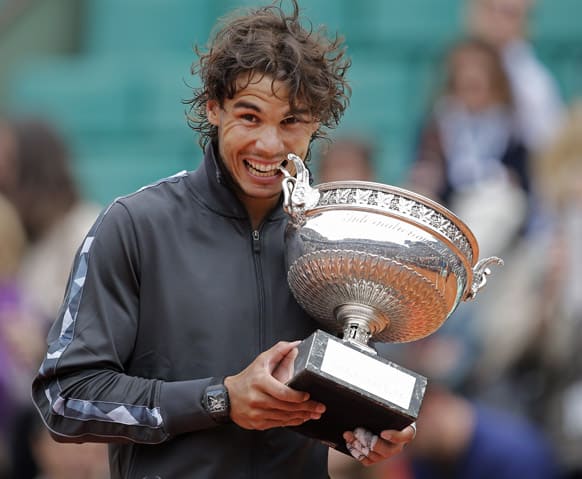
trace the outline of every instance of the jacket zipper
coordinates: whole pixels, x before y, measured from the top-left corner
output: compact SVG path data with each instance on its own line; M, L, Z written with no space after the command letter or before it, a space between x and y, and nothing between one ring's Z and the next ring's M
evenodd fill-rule
M252 232L252 236L253 252L258 254L259 252L260 254L260 231L258 230L253 230Z
M261 234L260 229L252 230L252 246L254 263L257 282L258 299L259 331L259 353L261 353L265 346L264 315L265 303L265 297L263 273L260 261L261 245Z
M252 231L252 244L253 258L257 282L258 300L258 306L259 342L259 354L265 349L265 328L264 321L265 297L263 273L260 261L261 245L261 232L262 224L259 228ZM256 434L253 442L255 443L251 449L252 458L251 461L251 477L255 478L259 476L258 469L258 453L262 448L262 444L259 443L260 439L260 435Z

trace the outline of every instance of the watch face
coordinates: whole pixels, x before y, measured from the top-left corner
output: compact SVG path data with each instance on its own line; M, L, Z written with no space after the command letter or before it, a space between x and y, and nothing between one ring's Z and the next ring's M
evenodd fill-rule
M223 423L230 422L230 404L228 395L228 391L223 384L216 384L208 387L205 392L203 403L204 403L204 407L210 415L216 422Z
M211 413L218 412L222 412L227 409L227 405L225 396L223 392L214 392L208 396L208 411Z

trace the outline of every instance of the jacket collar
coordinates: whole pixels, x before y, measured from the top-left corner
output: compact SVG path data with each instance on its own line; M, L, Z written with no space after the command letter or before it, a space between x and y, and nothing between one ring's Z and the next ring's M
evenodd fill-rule
M235 193L233 181L230 175L224 166L217 152L217 148L214 143L210 143L206 146L203 161L197 169L189 175L189 182L190 186L198 200L202 202L209 208L215 212L223 216L239 219L247 219L248 215L244 206ZM273 220L282 218L286 216L282 208L282 197L275 209L268 215L267 220Z

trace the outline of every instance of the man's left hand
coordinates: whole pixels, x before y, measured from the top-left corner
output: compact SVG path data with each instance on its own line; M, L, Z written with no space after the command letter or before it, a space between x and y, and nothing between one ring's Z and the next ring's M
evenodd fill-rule
M393 430L386 430L381 432L379 437L362 428L345 432L343 436L346 442L347 447L351 454L365 466L369 466L392 457L401 452L405 445L414 439L416 432L416 425L414 424L408 426L401 431Z

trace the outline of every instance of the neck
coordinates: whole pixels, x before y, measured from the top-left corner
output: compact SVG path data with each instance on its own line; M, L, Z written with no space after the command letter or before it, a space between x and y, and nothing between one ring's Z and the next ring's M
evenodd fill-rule
M241 195L240 199L246 208L253 229L258 229L258 228L267 216L276 206L279 200L280 195L275 196L267 199L261 198L260 199L247 197L248 196Z
M218 146L212 143L212 159L218 171L219 180L220 184L224 181L242 204L246 210L253 229L257 229L268 215L277 205L281 196L280 192L271 197L263 198L252 197L245 194L233 180L218 152Z

